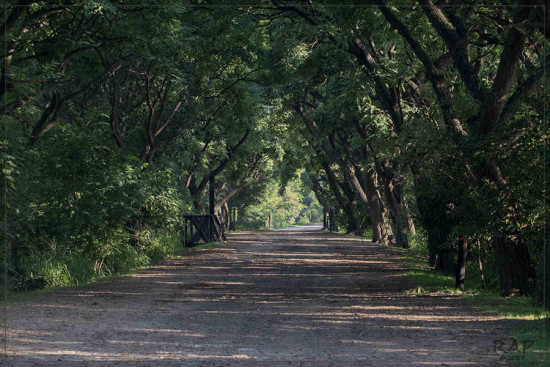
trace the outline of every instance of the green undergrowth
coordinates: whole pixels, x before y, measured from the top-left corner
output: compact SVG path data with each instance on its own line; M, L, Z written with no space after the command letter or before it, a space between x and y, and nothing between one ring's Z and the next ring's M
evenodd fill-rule
M500 297L496 289L483 290L481 286L479 272L474 269L468 269L466 281L466 291L461 291L455 288L455 280L453 274L445 274L434 270L427 265L427 257L414 250L397 249L403 255L399 257L407 264L405 271L408 281L415 286L407 290L406 294L446 294L458 296L473 304L474 308L483 315L495 316L501 319L511 320L512 326L510 336L506 339L494 341L494 348L497 353L504 353L506 361L512 366L522 367L533 366L548 366L550 362L550 311L546 311L541 307L534 304L532 298L520 296L510 297Z
M39 294L47 293L63 289L73 289L79 287L85 287L100 281L106 281L124 277L132 276L142 269L159 264L170 259L179 259L187 257L198 251L215 247L221 244L218 242L211 242L191 247L182 247L179 245L174 245L174 251L159 252L153 257L148 257L147 261L143 263L136 263L132 266L128 265L124 267L120 267L118 271L113 272L101 275L97 275L87 281L83 281L51 286L46 288L21 292L8 291L0 302L0 306L4 306L12 302L29 299Z

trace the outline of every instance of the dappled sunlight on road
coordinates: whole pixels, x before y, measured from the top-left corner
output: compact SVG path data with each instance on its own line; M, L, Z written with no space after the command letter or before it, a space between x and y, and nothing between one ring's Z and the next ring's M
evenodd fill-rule
M142 270L138 274L71 290L62 290L39 295L30 300L14 304L10 308L9 352L11 360L20 363L36 361L78 361L110 363L121 362L149 365L147 361L185 362L185 366L199 366L205 361L222 361L224 366L240 366L247 361L272 365L309 365L300 363L333 361L337 366L371 365L411 366L436 365L494 365L499 357L492 352L492 341L504 333L500 318L476 315L461 299L449 295L433 296L404 294L410 286L403 271L405 264L400 258L400 250L373 244L362 239L319 232L276 231L233 233L224 247L197 251L197 255L173 259L161 265Z

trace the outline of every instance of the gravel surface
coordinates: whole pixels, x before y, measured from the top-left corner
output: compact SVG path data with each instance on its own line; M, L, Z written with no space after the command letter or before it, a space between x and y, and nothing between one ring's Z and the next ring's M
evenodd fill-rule
M191 256L176 259L139 271L136 275L98 283L89 286L46 293L10 305L8 312L8 357L0 361L1 366L292 366L299 367L360 366L503 366L502 357L493 351L493 341L505 337L508 323L504 320L476 313L469 302L449 295L422 295L404 294L415 285L408 282L403 272L405 266L396 249L373 244L357 238L295 228L291 231L242 232L229 235L229 243L210 249L195 251Z

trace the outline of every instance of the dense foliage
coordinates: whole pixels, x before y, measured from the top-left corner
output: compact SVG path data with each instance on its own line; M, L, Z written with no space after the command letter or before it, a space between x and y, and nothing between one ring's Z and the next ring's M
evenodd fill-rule
M160 2L80 1L41 2L22 0L8 1L3 10L5 48L0 95L5 107L1 120L0 158L3 182L2 242L7 244L8 273L14 289L82 282L123 269L149 263L179 249L182 213L206 211L208 181L213 178L217 189L215 211L228 224L231 208L238 208L241 227L267 228L270 212L273 227L322 220L326 211L334 207L339 225L350 233L372 236L375 242L425 250L433 267L456 273L457 287L464 288L465 272L473 269L483 277L482 284L508 294L518 292L542 299L544 278L550 270L545 211L546 189L545 53L549 12L536 1L518 4L464 2L462 7L447 1L405 1L395 8L382 1L335 5L329 1L257 1L247 6L205 1L189 4L168 0Z

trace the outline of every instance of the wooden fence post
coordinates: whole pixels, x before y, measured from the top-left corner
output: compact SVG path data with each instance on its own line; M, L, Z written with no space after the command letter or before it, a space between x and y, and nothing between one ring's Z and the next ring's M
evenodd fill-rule
M188 241L188 237L187 232L188 230L187 219L184 219L184 233L183 238L184 236L183 245L185 247L187 247Z
M213 226L214 226L215 204L215 180L214 176L210 176L209 179L209 213L211 217L209 221L208 230L209 228L209 241L213 241L214 239L214 231L215 233Z

